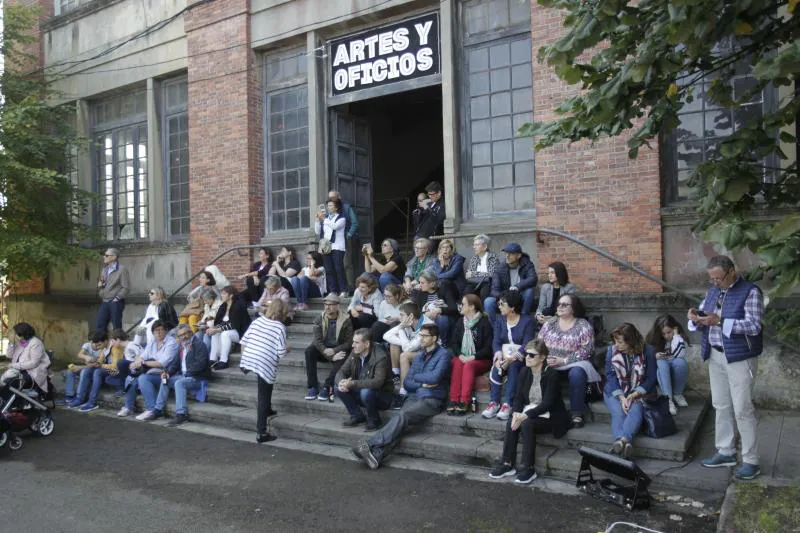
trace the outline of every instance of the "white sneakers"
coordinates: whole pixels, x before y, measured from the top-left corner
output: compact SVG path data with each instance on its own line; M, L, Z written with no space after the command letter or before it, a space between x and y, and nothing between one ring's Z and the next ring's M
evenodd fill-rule
M142 421L146 421L151 420L155 418L155 414L152 410L147 410L135 417L136 419L137 420Z
M503 403L497 415L497 419L505 421L510 417L512 410L508 403Z
M687 401L683 395L681 394L676 394L672 397L674 402L678 407L685 408L689 406Z
M482 413L482 417L489 419L493 418L497 415L500 410L500 405L494 402L490 402L486 408Z
M669 399L669 410L670 414L674 416L678 414L678 412L677 408L673 399Z
M129 408L123 407L118 411L117 416L120 417L125 417L129 416L130 412Z

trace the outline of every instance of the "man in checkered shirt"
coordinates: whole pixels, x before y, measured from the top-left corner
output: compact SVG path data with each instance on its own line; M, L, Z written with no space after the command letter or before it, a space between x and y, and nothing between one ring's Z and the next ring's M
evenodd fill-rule
M762 320L764 309L763 296L760 288L746 280L737 272L731 259L725 256L716 256L709 261L707 269L711 285L698 309L693 308L688 311L689 329L702 333L701 354L704 361L709 360L709 373L712 402L716 412L715 439L717 453L702 462L703 466L711 468L737 465L734 428L738 428L741 439L742 464L734 471L737 479L752 479L760 475L757 447L757 422L752 397L752 389L757 370L757 357L763 351Z

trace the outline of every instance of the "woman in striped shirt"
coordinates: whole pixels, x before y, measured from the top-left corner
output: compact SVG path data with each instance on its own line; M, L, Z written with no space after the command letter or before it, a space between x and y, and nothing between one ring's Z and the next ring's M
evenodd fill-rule
M661 315L656 320L646 339L647 344L652 345L656 351L658 384L663 395L669 396L669 410L672 415L677 415L678 407L686 408L688 404L683 394L687 384L689 370L686 358L686 350L688 343L688 338L681 324L671 315Z
M279 361L289 350L286 341L286 328L284 324L288 310L287 304L283 300L277 299L270 302L264 314L255 320L247 330L241 340L242 352L240 367L245 374L251 371L257 375L258 381L257 426L257 442L262 443L277 439L268 432L267 416L271 409L271 398Z

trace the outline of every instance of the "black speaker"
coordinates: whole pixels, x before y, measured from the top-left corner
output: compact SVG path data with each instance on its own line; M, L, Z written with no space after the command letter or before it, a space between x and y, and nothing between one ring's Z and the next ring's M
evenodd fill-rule
M648 488L651 480L635 462L604 452L581 446L578 451L582 457L581 466L578 475L576 486L591 496L620 506L628 510L649 508L651 500ZM608 478L600 480L595 480L592 473L592 467L627 481L631 483L621 483Z

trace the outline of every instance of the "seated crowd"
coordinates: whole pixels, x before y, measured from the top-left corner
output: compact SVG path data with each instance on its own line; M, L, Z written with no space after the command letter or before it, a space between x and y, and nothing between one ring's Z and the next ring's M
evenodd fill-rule
M66 405L86 412L95 409L101 384L112 384L125 402L118 415L131 415L138 392L144 397L145 410L136 419L151 420L163 416L170 389L175 391L176 413L172 426L188 421L187 393L203 395L211 372L228 369L230 353L236 344L242 345L241 370L258 376L258 442L272 440L267 423L278 362L288 351L285 329L294 312L307 310L309 298L324 297L324 308L313 320L313 342L304 350L308 400L331 401L338 397L347 410L346 427L364 424L371 437L352 449L354 454L374 469L390 454L409 425L418 424L440 412L459 417L476 409L476 379L488 373L490 400L481 413L483 418L501 420L507 425L501 462L492 470L491 477L517 476L518 483L529 483L537 476L533 468L536 434L549 433L559 439L570 429L583 427L588 408L587 389L605 382L602 396L611 414L612 452L625 457L631 455L633 438L642 426L642 400L655 393L656 384L669 399L670 411L687 406L683 393L688 372L685 357L686 335L672 316L659 317L645 340L632 324L623 324L612 332L603 377L594 367L595 334L563 262L548 264L547 280L535 294L538 278L534 264L518 243L505 244L503 261L491 249L488 235L476 235L470 260L457 252L453 239L441 239L434 255L432 241L423 235L414 241L413 256L404 261L396 239L384 239L377 253L369 243L362 248L364 270L349 294L343 263L349 243L347 214L353 210L332 191L325 209L318 212L315 228L321 243L304 255L302 267L295 249L283 246L277 255L263 247L250 271L237 277L245 287L240 293L215 266L202 271L182 310L177 314L159 286L150 291L150 306L131 340L124 331L95 332L66 372ZM321 384L317 374L318 362L333 363ZM516 468L518 435L523 434L522 463ZM397 410L389 421L382 420L380 411ZM567 407L562 396L563 386L570 402Z

